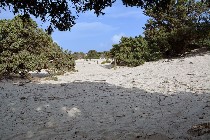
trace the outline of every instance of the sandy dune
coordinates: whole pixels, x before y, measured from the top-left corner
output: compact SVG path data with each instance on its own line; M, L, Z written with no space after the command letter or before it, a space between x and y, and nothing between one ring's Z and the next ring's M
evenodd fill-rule
M23 83L20 81L2 80L0 83L0 140L25 140L29 139L38 140L50 140L55 139L62 140L66 139L87 140L139 140L167 140L171 139L190 140L210 140L210 101L210 54L206 54L201 56L197 56L180 59L164 60L153 62L148 62L141 66L133 68L119 67L115 70L110 68L110 64L104 65L99 64L103 60L94 60L90 61L78 60L76 68L79 72L69 73L58 77L58 81L50 81L42 80L38 82Z

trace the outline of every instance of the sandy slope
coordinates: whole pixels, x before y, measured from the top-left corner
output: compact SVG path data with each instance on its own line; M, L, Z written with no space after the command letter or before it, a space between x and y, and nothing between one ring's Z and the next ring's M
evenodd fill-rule
M23 84L17 84L17 81L1 81L0 86L0 139L5 140L16 139L14 140L27 139L41 140L62 139L92 139L96 140L101 139L111 140L120 139L140 139L157 140L180 139L210 140L210 133L205 133L210 130L210 126L205 128L201 127L193 127L195 129L190 129L195 125L210 122L210 55L206 54L202 56L190 57L184 59L162 60L155 62L148 62L141 66L133 68L119 67L115 70L110 68L110 65L100 65L101 60L94 60L90 61L78 60L77 65L78 72L70 73L58 77L59 81L46 81L34 82Z

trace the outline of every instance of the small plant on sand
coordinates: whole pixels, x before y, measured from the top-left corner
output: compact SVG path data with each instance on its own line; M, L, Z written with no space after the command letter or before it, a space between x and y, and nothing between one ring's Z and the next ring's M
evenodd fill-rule
M106 58L106 63L111 63L111 61L107 59Z
M100 63L102 64L111 63L111 61L107 59L104 61Z
M106 64L106 61L102 61L104 62L101 62L101 64Z
M58 78L55 76L48 76L50 77L46 77L45 80L49 80L58 81Z

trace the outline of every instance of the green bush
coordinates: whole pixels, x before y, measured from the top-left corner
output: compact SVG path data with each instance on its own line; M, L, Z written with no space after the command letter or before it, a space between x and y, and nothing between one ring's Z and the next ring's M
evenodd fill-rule
M99 59L100 58L100 54L95 50L90 50L89 52L88 50L87 56L84 58L89 59Z
M45 80L49 80L58 81L58 78L55 76L49 76L51 77L46 77Z
M106 64L106 61L102 61L104 62L101 62L101 64Z
M111 61L107 59L105 62L107 63L111 63Z
M128 38L126 37L122 37L120 43L118 44L113 45L113 47L110 51L111 54L114 59L116 59L116 64L120 66L127 66L131 67L140 65L144 63L144 62L149 60L149 50L147 46L147 43L142 36L138 36L140 37L131 38L133 37Z
M209 9L206 4L199 1L195 1L189 0L191 1L172 1L168 7L168 11L161 10L157 13L154 9L155 7L148 8L144 13L151 18L147 22L145 25L145 38L149 44L150 54L150 58L158 59L162 57L168 57L179 56L190 50L194 49L195 47L200 48L206 46L206 41L210 40L210 28L209 13Z
M41 29L38 28L36 23L32 20L25 20L22 16L17 16L11 20L0 20L0 75L19 74L24 77L30 71L45 69L51 69L55 71L69 71L74 69L74 60L72 56L69 52L63 50L55 43L53 41L51 37Z
M82 59L86 58L85 57L85 53L81 52L75 52L72 54L75 60Z
M107 59L104 61L100 63L102 64L111 63L111 61Z

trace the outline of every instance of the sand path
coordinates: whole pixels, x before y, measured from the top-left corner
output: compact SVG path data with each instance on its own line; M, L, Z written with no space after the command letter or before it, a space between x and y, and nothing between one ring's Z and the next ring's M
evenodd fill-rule
M104 65L100 64L101 60L94 60L90 61L78 60L76 68L79 72L69 73L58 77L58 81L46 81L34 82L23 84L17 84L17 82L4 80L0 82L0 140L16 140L27 139L40 140L65 139L70 140L74 139L79 140L83 139L106 140L130 140L134 139L161 140L177 139L210 140L209 128L193 127L191 126L210 122L210 55L206 54L202 56L189 57L184 59L161 60L154 62L148 62L141 66L133 68L119 67L115 70L110 68L110 64Z

